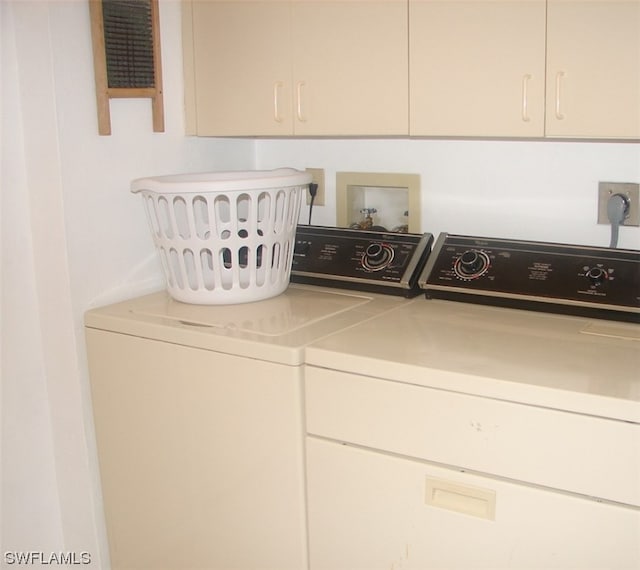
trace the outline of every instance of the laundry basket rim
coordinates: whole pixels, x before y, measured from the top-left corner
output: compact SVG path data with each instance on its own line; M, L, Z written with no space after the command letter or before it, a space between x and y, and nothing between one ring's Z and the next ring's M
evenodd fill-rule
M167 175L139 178L131 181L131 192L136 193L144 191L149 191L164 194L185 194L211 192L243 191L276 189L284 187L302 186L311 183L312 176L309 172L297 170L293 168L280 168L272 170L216 171Z

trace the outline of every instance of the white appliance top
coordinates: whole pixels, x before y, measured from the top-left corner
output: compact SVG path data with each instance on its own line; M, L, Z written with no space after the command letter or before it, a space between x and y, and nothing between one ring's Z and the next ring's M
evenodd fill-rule
M439 300L416 298L398 309L316 342L307 348L307 363L352 373L494 398L640 423L640 325L557 315Z
M164 291L88 311L85 316L85 325L88 327L253 358L291 365L301 365L304 360L304 347L309 343L409 302L402 297L344 291L306 285L291 284L283 294L267 300L244 304L211 306L186 304L174 300Z

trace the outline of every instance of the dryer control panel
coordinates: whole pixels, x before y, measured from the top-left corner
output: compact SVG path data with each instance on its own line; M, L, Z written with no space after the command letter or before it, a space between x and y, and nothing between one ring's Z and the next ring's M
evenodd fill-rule
M580 314L597 317L640 322L640 251L578 246L563 244L462 236L443 233L439 237L419 282L427 297L545 310L549 312Z
M291 280L296 282L382 293L403 295L409 297L419 294L418 278L423 269L429 254L433 239L431 234L416 234L347 229L319 226L301 226L297 228L291 275Z

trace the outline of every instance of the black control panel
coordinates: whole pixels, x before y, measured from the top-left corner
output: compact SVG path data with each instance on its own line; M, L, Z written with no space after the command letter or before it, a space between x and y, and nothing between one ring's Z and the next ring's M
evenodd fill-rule
M320 226L307 226L301 225L297 228L291 275L291 281L296 282L413 297L421 292L418 281L429 254L433 239L431 234L414 234L346 229Z
M439 298L605 318L635 322L640 322L640 251L579 246L560 244L451 235L444 233L439 236L419 281L428 298Z

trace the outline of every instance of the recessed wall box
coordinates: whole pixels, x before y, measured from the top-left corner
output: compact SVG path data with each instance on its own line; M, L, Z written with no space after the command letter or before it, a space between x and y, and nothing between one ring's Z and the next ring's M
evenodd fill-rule
M420 176L416 174L337 172L336 177L336 196L337 226L355 229L417 233L421 232L420 213Z

